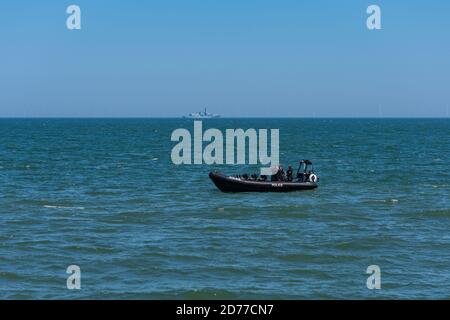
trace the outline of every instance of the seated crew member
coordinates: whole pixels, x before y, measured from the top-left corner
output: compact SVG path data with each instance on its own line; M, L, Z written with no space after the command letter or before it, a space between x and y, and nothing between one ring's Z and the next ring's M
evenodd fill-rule
M291 164L290 166L289 164L288 169L286 173L286 179L288 182L292 182L293 178L293 170Z
M278 165L273 168L272 169L272 174L270 178L270 181L277 181L278 177L278 173L280 169L280 168Z
M276 176L277 181L284 181L286 180L286 176L282 166L280 165L278 170Z

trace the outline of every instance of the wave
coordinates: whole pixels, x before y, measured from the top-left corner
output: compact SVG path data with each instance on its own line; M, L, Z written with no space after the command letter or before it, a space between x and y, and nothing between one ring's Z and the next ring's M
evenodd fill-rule
M57 209L69 209L80 210L84 210L85 208L86 207L76 206L68 206L52 205L43 205L44 208Z

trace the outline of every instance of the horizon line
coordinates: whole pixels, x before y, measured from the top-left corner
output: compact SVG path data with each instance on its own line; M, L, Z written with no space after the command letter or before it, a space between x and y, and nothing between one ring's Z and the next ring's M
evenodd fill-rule
M374 116L272 116L231 116L215 118L205 119L186 118L174 116L0 116L0 119L175 119L195 121L204 120L213 121L223 119L449 119L449 116Z

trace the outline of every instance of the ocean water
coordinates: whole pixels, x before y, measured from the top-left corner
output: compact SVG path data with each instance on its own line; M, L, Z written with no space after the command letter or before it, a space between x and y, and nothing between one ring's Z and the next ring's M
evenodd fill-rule
M193 121L170 119L0 119L0 299L166 299L272 298L277 299L369 299L450 298L450 119L223 119L203 121L204 128L280 128L280 162L296 165L298 159L307 158L312 160L320 177L319 188L312 191L281 194L225 194L217 190L207 176L210 170L219 170L232 174L257 171L258 167L193 165L177 167L171 163L170 152L175 143L170 141L171 132L178 127L193 130ZM77 264L81 269L81 290L67 290L66 267ZM381 269L381 290L369 290L366 286L368 265L378 265Z

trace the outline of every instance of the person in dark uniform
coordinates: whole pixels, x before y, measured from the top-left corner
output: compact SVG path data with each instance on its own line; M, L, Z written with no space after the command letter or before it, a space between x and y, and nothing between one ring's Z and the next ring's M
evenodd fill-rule
M286 180L286 176L282 166L280 164L278 171L276 175L277 179L277 181L284 181Z
M289 164L288 169L286 173L286 178L288 182L292 182L293 178L293 170L291 164L290 166Z

